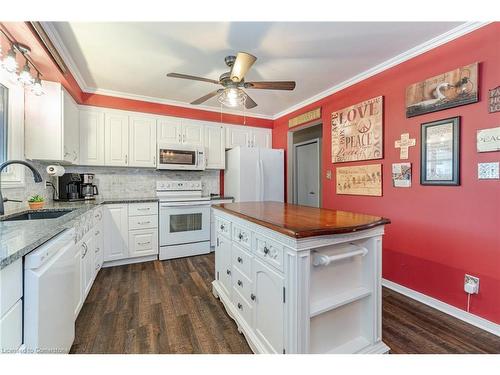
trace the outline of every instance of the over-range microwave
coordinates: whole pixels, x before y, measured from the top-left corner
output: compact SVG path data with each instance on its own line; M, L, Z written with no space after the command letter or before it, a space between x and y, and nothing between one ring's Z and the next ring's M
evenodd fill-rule
M184 145L160 143L159 142L157 152L157 169L176 170L205 170L205 154L204 147L191 145Z

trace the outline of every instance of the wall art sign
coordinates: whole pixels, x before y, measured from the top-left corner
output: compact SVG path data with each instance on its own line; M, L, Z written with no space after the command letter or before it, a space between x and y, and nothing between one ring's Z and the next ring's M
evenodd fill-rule
M422 185L460 185L459 175L460 169L459 163L460 127L460 117L446 119L422 124L421 131L421 168L420 179Z
M499 112L500 110L500 86L496 87L496 88L489 90L489 101L488 99L489 111L490 113Z
M483 129L477 131L477 152L483 152L500 151L500 126L495 128Z
M379 96L332 113L331 121L332 127L332 163L342 162L381 159L383 156L383 97Z
M408 86L406 90L406 116L407 118L423 114L477 102L478 100L478 63L475 63L447 72Z
M489 162L487 163L478 163L478 179L500 179L500 162Z
M321 107L319 107L304 113L293 118L288 120L289 128L290 128L304 124L312 121L321 118Z
M411 187L411 178L412 176L411 171L411 163L393 163L392 166L392 178L394 187L399 187L406 188Z
M403 135L402 133L400 139L395 141L395 148L400 148L400 159L404 160L408 159L409 152L409 147L415 146L416 144L416 139L412 138L410 138L409 133L404 133Z
M382 164L371 164L373 165L368 165L345 167L336 167L336 193L343 195L354 195L377 196L382 196Z

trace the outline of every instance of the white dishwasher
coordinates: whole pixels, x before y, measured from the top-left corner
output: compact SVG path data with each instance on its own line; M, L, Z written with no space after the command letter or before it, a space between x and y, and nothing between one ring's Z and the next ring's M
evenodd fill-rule
M75 246L74 237L75 233L74 229L68 229L39 247L25 257L24 288L24 346L27 353L68 353L74 340L74 274L76 265L74 258Z

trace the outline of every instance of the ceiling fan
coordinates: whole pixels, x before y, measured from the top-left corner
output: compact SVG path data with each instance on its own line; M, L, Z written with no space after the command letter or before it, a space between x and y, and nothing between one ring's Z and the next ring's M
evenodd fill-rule
M244 104L247 109L255 108L258 104L242 89L259 89L282 90L294 90L296 85L295 81L269 81L245 82L245 76L257 59L255 56L244 52L238 52L236 56L226 56L224 60L230 71L224 73L216 80L196 76L177 73L168 73L167 77L179 78L200 81L222 85L223 87L207 94L191 102L194 106L202 103L217 95L219 102L229 107L233 107Z

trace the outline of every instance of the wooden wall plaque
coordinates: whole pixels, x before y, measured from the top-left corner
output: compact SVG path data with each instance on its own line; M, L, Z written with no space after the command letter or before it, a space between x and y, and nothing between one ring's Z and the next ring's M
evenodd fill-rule
M321 118L321 107L318 107L314 109L297 116L293 118L288 121L289 127L290 128L298 126Z
M337 167L336 172L336 193L342 195L355 195L378 196L382 196L382 164L370 164L372 165L367 165L344 167Z

